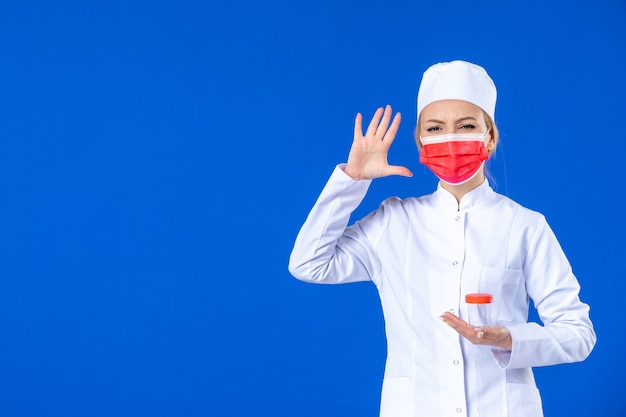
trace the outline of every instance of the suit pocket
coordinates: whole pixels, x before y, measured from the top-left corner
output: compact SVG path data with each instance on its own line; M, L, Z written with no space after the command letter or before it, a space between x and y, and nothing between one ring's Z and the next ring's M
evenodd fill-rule
M489 315L491 319L491 323L495 325L510 323L513 319L515 315L515 309L518 304L516 300L522 279L522 270L487 267L481 268L480 285L480 292L489 293L493 295L493 300L492 304L489 308Z
M384 379L382 388L380 417L411 417L413 413L413 402L411 396L411 381L410 377L393 377Z
M509 417L542 417L543 413L541 400L538 389L534 386L525 384L511 383L507 383L507 392Z

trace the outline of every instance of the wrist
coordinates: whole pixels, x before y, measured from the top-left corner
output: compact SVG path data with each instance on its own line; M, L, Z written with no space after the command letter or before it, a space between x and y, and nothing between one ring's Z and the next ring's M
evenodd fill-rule
M363 178L354 170L348 165L346 165L343 169L344 173L354 180L357 181L365 179L366 178Z

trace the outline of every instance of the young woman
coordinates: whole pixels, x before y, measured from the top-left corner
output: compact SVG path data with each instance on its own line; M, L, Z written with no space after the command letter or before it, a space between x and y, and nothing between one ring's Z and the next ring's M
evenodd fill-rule
M417 198L385 200L378 209L349 227L349 217L364 197L372 179L390 175L412 176L408 168L388 165L386 155L400 124L400 113L393 118L391 106L377 110L363 135L361 114L356 116L354 138L347 163L337 166L297 236L288 268L296 278L313 283L342 283L371 280L379 291L384 315L388 348L381 402L380 417L460 416L535 417L544 415L531 367L584 360L597 340L588 315L589 307L579 300L579 285L559 244L544 217L493 191L484 175L484 164L498 143L498 132L494 122L496 87L483 68L464 61L435 64L424 73L418 94L416 138L422 161L441 179L435 193ZM492 294L488 326L474 327L467 322L469 312L464 295L472 293ZM528 322L529 299L533 300L543 324Z

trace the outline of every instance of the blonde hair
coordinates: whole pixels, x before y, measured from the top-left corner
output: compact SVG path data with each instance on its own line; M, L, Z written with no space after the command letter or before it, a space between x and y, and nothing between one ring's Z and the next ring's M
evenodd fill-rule
M490 150L488 147L488 153L490 157L495 151L498 144L499 138L499 132L497 127L495 123L488 113L481 109L482 111L487 129L491 132L491 137L493 141L493 146ZM414 135L417 146L419 151L423 150L420 138L421 113L420 115L415 129Z

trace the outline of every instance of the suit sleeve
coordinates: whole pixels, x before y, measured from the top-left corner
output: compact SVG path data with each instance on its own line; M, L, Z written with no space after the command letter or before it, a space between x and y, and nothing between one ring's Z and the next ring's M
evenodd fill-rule
M332 284L374 280L381 270L380 263L362 228L358 223L348 227L351 213L356 209L365 196L371 181L355 181L343 172L343 165L336 167L298 234L289 261L289 271L296 278L307 282Z
M524 267L524 274L528 294L533 301L543 325L536 323L522 323L508 326L511 333L513 345L510 352L494 351L494 357L502 368L517 368L532 367L582 361L589 355L596 342L596 335L589 317L589 306L579 299L580 286L563 251L554 234L542 215L529 249Z

